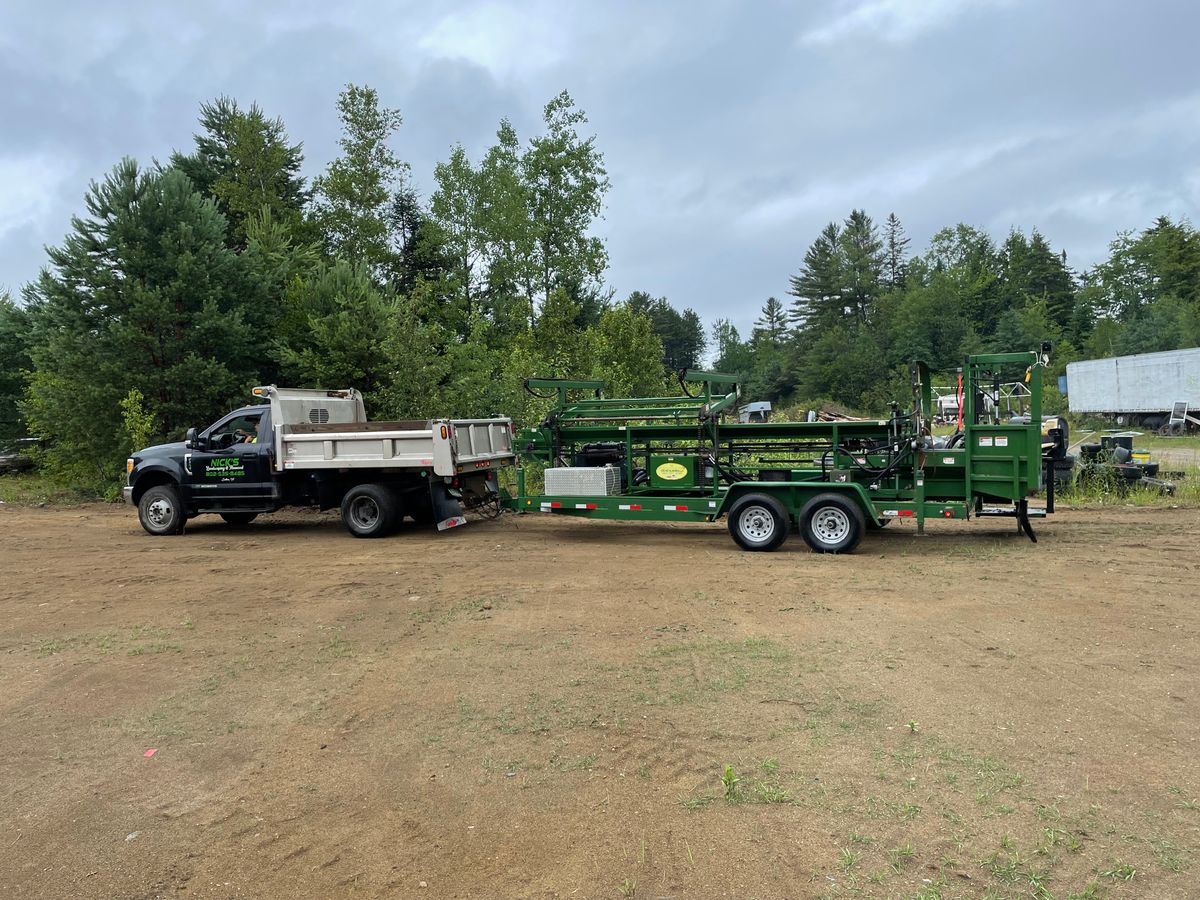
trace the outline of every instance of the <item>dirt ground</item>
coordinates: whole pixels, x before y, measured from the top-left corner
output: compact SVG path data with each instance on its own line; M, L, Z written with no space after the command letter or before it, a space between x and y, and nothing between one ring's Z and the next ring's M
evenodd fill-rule
M843 897L1198 897L1200 880L1200 513L1193 509L1065 511L1040 526L1036 547L1007 523L938 523L922 538L908 522L871 534L853 556L814 556L796 536L777 554L742 554L719 526L630 525L511 515L440 536L415 529L382 541L352 540L330 516L280 513L240 530L201 518L181 538L149 538L125 507L0 509L0 897Z

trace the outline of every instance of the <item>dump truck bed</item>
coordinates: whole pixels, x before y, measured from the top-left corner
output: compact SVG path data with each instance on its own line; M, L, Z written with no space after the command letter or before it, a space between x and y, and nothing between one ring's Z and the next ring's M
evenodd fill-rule
M453 476L469 469L476 470L513 461L511 421L505 418L489 419L282 425L277 430L277 470L293 470L338 468L426 468L440 476Z
M330 469L428 469L437 476L449 476L511 463L515 459L512 448L512 424L509 418L368 421L360 392L353 389L330 391L293 389L265 386L253 390L256 395L270 400L275 471Z

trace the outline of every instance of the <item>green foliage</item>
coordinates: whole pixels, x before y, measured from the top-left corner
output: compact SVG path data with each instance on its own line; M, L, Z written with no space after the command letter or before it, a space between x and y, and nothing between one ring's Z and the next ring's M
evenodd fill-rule
M19 404L25 385L23 373L31 367L29 352L29 321L25 310L16 304L7 293L0 293L0 447L15 438L24 436L26 428Z
M724 799L731 802L739 799L740 794L738 785L740 780L733 769L732 765L725 765L721 778Z
M145 409L145 396L136 387L131 389L120 402L122 424L126 438L126 445L130 454L151 444L151 439L157 430L153 415Z
M264 213L295 228L300 223L302 210L308 198L301 172L303 162L302 145L290 143L282 119L268 119L256 103L244 112L233 98L220 97L201 106L200 124L203 132L194 136L196 150L189 156L176 151L172 156L172 166L187 174L198 191L214 198L229 223L227 237L233 246L245 248L248 238L248 219Z
M314 218L330 254L366 268L374 274L394 262L388 213L393 194L407 173L409 167L394 154L389 143L403 121L399 111L380 106L377 92L373 88L349 84L339 96L337 106L343 134L339 141L342 153L330 163L325 173L314 180Z
M195 192L189 179L178 170L144 171L128 158L89 190L86 200L89 218L76 218L62 246L49 249L50 265L26 291L30 321L30 355L34 366L23 406L32 430L52 439L47 458L50 469L83 486L106 486L119 479L128 447L119 404L135 386L144 394L144 410L158 425L157 437L181 434L188 426L210 422L250 381L260 355L242 311L258 289L245 261L226 246L225 221L212 201Z
M393 312L363 268L340 259L331 265L320 265L307 277L294 277L284 293L286 330L281 329L279 352L289 382L321 388L355 387L369 393L384 380L387 364L383 346Z
M648 318L652 329L662 346L661 362L669 371L676 371L682 368L699 368L706 345L706 340L703 325L695 310L686 309L681 312L675 309L665 297L654 298L642 291L634 291L625 302L631 310Z

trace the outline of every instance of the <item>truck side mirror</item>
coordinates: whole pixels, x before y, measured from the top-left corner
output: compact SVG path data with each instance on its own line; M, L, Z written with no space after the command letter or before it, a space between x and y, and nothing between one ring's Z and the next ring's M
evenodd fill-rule
M197 434L197 429L193 427L187 430L185 438L185 444L187 448L200 451L207 451L209 448L209 442L208 438L201 434Z

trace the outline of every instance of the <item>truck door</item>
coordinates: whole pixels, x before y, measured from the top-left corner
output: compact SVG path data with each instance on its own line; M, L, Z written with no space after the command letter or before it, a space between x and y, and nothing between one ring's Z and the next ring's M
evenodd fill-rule
M199 510L222 508L260 509L274 506L276 489L272 473L269 409L231 414L206 431L208 450L188 450L185 457L185 469L190 503Z

